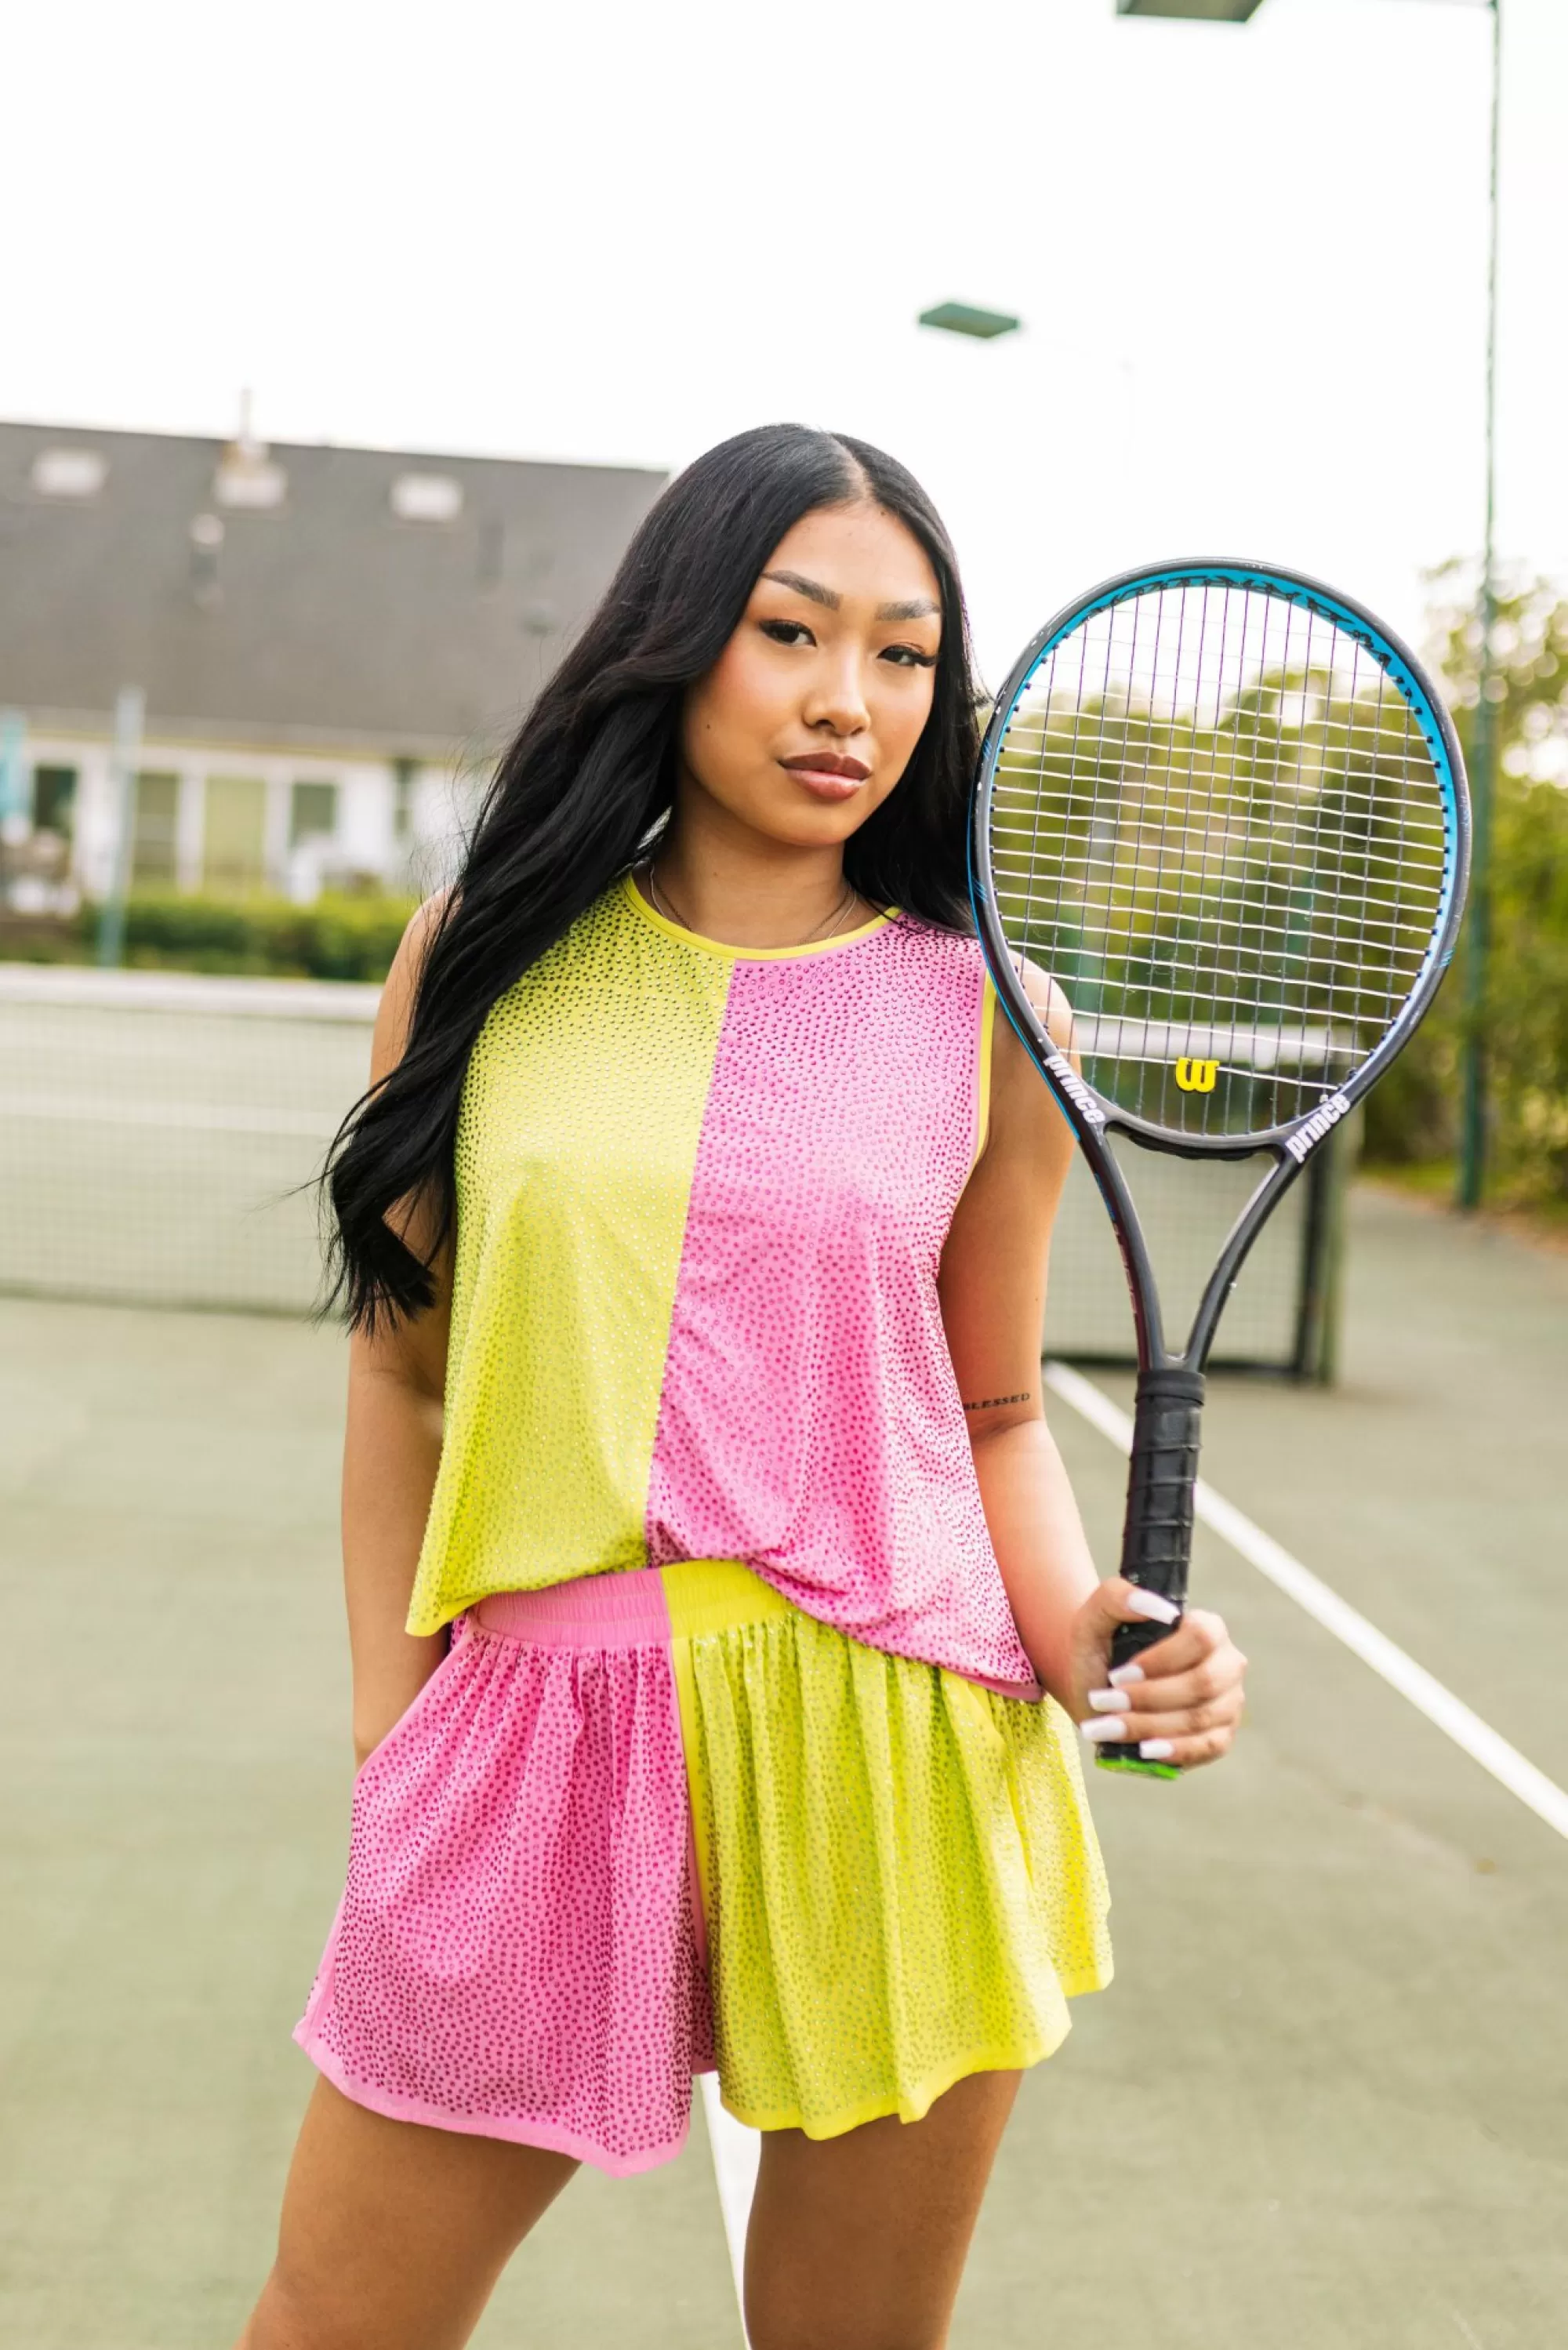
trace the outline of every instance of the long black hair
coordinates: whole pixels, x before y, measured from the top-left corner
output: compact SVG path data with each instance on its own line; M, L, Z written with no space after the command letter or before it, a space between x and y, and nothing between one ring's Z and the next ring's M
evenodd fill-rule
M863 897L949 929L969 929L964 853L965 803L977 750L977 718L966 616L952 545L929 498L907 470L878 449L849 437L785 423L747 431L707 452L670 484L642 521L602 602L533 705L483 795L455 884L428 921L403 1057L353 1107L329 1149L324 1174L329 1284L321 1313L339 1309L351 1326L366 1330L429 1307L435 1291L430 1266L386 1221L389 1209L417 1195L433 1211L431 1260L455 1227L453 1149L462 1089L472 1048L493 1004L656 839L672 806L683 692L712 667L739 622L768 556L806 513L868 498L899 519L924 548L939 581L943 619L931 712L901 781L845 845L845 875Z

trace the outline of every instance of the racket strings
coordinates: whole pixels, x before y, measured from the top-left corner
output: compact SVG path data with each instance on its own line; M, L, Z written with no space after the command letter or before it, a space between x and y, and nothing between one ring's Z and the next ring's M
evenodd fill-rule
M1426 966L1443 896L1447 857L1440 785L1416 714L1379 658L1323 612L1252 588L1194 581L1132 596L1080 623L1036 668L1010 714L997 760L990 839L996 908L1011 948L1056 978L1073 1011L1072 1044L1093 1083L1116 1106L1180 1134L1258 1132L1299 1118L1334 1091L1386 1035Z

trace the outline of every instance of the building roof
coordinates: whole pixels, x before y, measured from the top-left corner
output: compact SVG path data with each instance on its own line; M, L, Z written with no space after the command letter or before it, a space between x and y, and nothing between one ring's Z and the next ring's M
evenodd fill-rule
M107 732L118 690L142 687L149 737L351 748L418 757L483 756L512 726L598 596L666 476L653 471L126 432L0 422L0 702L23 708L35 730Z

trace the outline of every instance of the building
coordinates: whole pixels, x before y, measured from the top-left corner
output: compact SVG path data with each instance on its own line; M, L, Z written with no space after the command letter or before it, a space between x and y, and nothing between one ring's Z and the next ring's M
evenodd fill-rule
M652 471L260 442L245 426L234 441L0 422L0 829L6 894L15 911L65 911L109 887L120 823L113 751L117 699L131 688L143 697L130 858L133 886L234 895L270 889L306 901L325 887L427 889L441 871L464 801L601 591L665 477Z

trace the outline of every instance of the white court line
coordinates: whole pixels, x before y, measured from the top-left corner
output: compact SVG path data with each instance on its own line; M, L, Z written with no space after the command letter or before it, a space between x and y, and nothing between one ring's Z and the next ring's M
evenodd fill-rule
M1199 1479L1196 1488L1196 1516L1396 1690L1451 1740L1560 1835L1568 1837L1568 1794L1393 1641L1231 1503ZM1061 1362L1047 1361L1043 1367L1046 1385L1125 1454L1131 1450L1132 1420L1092 1383Z
M738 2122L722 2105L716 2073L707 2072L699 2076L722 2218L734 2280L738 2305L743 2311L743 2272L746 2231L760 2158L761 2133Z
M1201 1479L1195 1495L1196 1516L1354 1653L1553 1829L1568 1838L1568 1794L1334 1590ZM715 2074L700 2078L723 2222L739 2299L742 2303L745 2234L760 2154L760 2134L737 2122L722 2106ZM1045 1384L1125 1454L1130 1451L1133 1421L1093 1384L1064 1364L1049 1360L1043 1366Z

